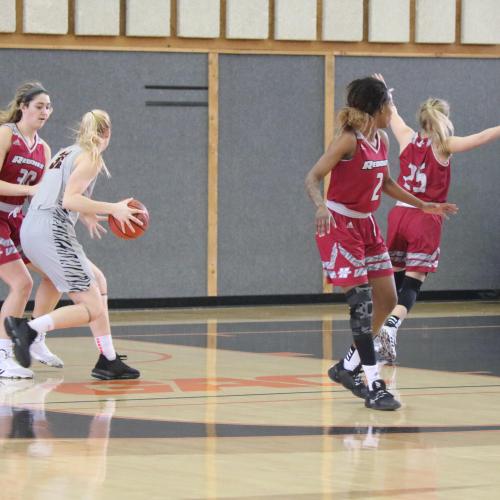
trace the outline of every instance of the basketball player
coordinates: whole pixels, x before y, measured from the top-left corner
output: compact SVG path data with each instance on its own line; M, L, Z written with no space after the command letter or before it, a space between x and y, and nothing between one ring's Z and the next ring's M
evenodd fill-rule
M38 132L44 125L52 113L51 101L47 92L39 82L31 82L20 86L8 108L0 111L0 277L9 288L9 292L3 303L0 316L0 378L33 378L33 372L20 366L13 357L12 344L4 329L3 320L8 315L21 316L31 293L33 282L25 264L33 268L20 250L19 230L23 220L22 207L27 198L35 193L36 185L40 180L51 155L49 145L39 137ZM36 294L34 316L50 311L57 305L60 294L42 272L42 279ZM31 355L41 362L54 367L62 367L64 363L47 348L43 333L36 338L31 348Z
M500 139L500 126L489 128L475 134L464 137L453 136L454 128L449 118L449 104L441 99L429 98L421 105L417 115L420 128L419 133L410 128L398 113L395 104L391 103L392 112L390 126L399 144L400 152L400 172L397 182L405 190L425 202L441 203L446 201L450 184L451 170L450 158L452 154L471 150L494 140ZM415 303L422 284L428 273L433 273L437 271L440 249L442 218L435 215L416 210L405 201L399 201L391 210L388 217L387 244L394 269L398 298L397 304L381 329L379 337L380 343L379 358L390 363L396 360L396 347L397 331ZM385 84L382 74L373 75Z
M125 364L122 357L116 354L112 339L107 304L107 282L103 274L86 256L76 237L74 225L80 215L92 236L99 237L105 230L99 223L99 214L112 214L121 225L125 224L134 232L131 221L143 225L134 215L143 211L127 206L132 197L114 204L90 199L99 171L108 172L102 158L102 152L108 147L111 136L111 123L108 114L101 110L93 110L83 115L76 138L76 143L60 151L53 159L31 203L21 231L21 240L23 248L30 260L46 274L61 293L68 293L74 305L65 306L30 321L10 316L5 321L6 332L14 339L14 353L20 364L26 367L31 363L30 346L38 334L43 334L54 329L67 328L88 324L94 336L100 355L97 363L92 371L93 376L100 379L133 379L139 377L139 372Z
M354 342L345 359L330 368L329 377L352 391L354 395L365 399L365 406L377 410L396 410L401 405L386 388L384 381L380 379L371 331L378 331L386 317L396 303L396 295L390 258L379 229L372 214L379 206L382 192L396 199L412 205L425 212L437 214L454 213L457 209L455 205L428 203L415 197L397 185L390 176L388 168L388 137L381 129L388 126L391 118L390 93L382 82L372 77L352 81L348 86L347 107L339 112L340 133L306 176L306 189L316 208L316 238L324 270L329 282L342 288L350 308L350 321ZM331 171L331 178L326 203L320 188L320 182ZM369 385L365 385L360 375L361 366Z

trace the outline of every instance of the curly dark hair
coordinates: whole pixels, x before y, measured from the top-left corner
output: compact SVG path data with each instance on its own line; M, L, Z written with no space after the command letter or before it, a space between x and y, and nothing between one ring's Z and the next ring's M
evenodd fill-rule
M387 88L384 83L377 79L372 77L365 77L367 78L357 79L351 82L347 88L347 105L350 107L355 108L372 116L384 106L388 102L390 102L390 96Z

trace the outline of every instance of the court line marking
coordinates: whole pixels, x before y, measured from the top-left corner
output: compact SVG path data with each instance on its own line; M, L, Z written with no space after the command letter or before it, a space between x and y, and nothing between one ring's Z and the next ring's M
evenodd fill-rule
M172 408L177 408L189 406L198 406L202 407L214 403L218 405L239 405L260 403L267 404L290 403L296 403L308 401L340 401L344 402L348 400L353 404L359 405L360 401L347 393L345 397L311 398L269 399L246 401L201 402L148 405L141 404L136 406L128 404L127 409L157 409L169 407ZM79 407L74 410L70 409L50 409L50 411L74 414L72 413L87 415L87 413L79 413L83 410L87 410L92 411L96 409L93 405L92 407ZM433 393L403 394L404 398L412 397L439 396L456 395L453 393L442 393ZM143 419L148 420L162 421L160 417L149 417L145 416L139 417L133 416L127 417L123 416L119 418ZM479 394L486 395L496 394L498 392L479 392L464 392L459 395L475 395ZM105 400L88 400L87 403L107 401ZM133 399L120 400L123 402L138 401ZM146 400L138 400L142 402ZM403 403L403 411L405 405ZM28 403L23 404L28 406ZM179 420L183 422L186 420Z
M338 390L299 391L281 392L230 394L210 394L186 396L135 398L113 398L115 402L146 401L173 400L206 399L210 399L243 397L270 396L302 394L317 394L340 393L347 391L343 388ZM481 388L496 387L500 388L500 384L483 384L481 385L438 386L414 387L399 387L395 390L400 391L450 389ZM103 402L108 401L109 397L102 399L70 400L68 401L49 401L45 403L46 405L57 404L73 404L95 402ZM31 404L26 401L21 404ZM447 394L447 393L439 393L438 395ZM423 394L426 395L435 395L437 394ZM494 392L484 392L491 394ZM449 393L451 395L456 395L453 393ZM414 396L412 395L404 395L407 396ZM477 392L472 394L478 394Z
M222 331L217 333L217 336L224 337L251 334L279 334L284 333L289 334L322 333L321 329L306 329L304 330L277 330L233 331ZM433 330L463 330L472 329L470 330L500 328L500 324L496 325L481 325L459 326L441 326L419 327L408 327L397 333L398 334L424 330L426 331ZM206 332L167 332L163 333L150 333L113 334L113 338L156 337L200 336L206 336ZM351 333L351 330L346 328L333 328L334 333Z

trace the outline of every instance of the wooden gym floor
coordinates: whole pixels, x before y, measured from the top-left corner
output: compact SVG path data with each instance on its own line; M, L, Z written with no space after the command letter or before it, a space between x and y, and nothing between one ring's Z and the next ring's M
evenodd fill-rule
M64 369L54 369L34 364L34 381L0 379L0 474L3 499L239 499L301 500L306 499L498 499L500 494L500 302L419 303L399 333L399 357L397 366L383 366L382 375L404 403L398 412L378 412L364 408L363 402L332 382L324 375L332 360L342 356L351 340L345 305L131 311L112 312L115 346L142 375L139 380L106 382L94 380L89 375L98 355L89 332L83 329L54 333L47 344L66 361Z

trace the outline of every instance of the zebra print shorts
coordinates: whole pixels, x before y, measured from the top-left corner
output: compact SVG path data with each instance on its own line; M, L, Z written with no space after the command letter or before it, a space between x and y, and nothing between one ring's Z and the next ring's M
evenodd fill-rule
M21 226L21 245L24 252L35 266L45 273L61 293L79 292L88 290L91 284L95 279L90 263L81 245L77 240L74 227L68 219L66 213L62 208L52 210L35 210L29 211Z

